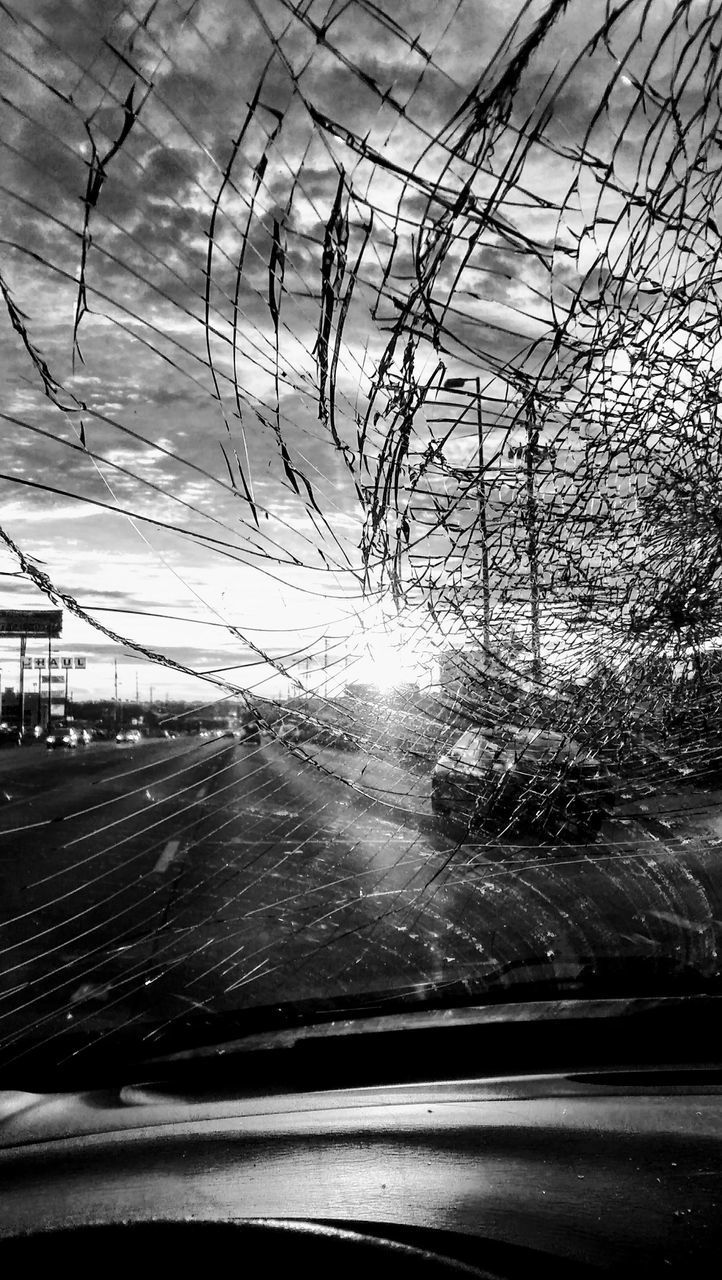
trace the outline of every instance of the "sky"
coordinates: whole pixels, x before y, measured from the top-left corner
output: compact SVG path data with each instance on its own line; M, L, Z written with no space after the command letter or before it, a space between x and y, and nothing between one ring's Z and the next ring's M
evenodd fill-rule
M425 380L482 375L491 452L519 438L519 422L505 369L540 368L550 319L587 268L591 243L609 248L594 174L582 181L573 154L584 136L601 156L614 149L617 178L633 186L643 135L635 79L645 53L625 54L645 6L633 5L604 46L577 60L606 5L477 0L292 5L281 0L33 0L7 5L3 14L2 225L0 264L7 299L0 321L0 358L6 373L2 406L0 596L3 607L48 606L48 590L67 597L61 650L89 662L77 694L109 694L115 661L127 696L154 686L157 695L223 699L238 688L279 697L310 683L327 690L385 664L409 674L449 637L414 609L399 617L385 550L398 536L399 510L389 461L408 421L414 420L400 473L402 487L440 432L433 394L416 414L408 399ZM492 114L480 133L473 111L550 8L559 12L554 28L525 67L505 123ZM560 151L529 146L520 161L520 138L553 98L549 132ZM448 463L474 462L475 426L462 414L448 447ZM664 44L651 80L662 91L681 56L681 38ZM411 357L393 327L406 306L425 330ZM430 272L441 337L425 319L418 270ZM14 684L15 645L0 647L3 685ZM660 0L646 26L662 31L675 6ZM616 75L604 115L592 119L601 86ZM318 334L328 316L328 355ZM486 200L496 220L477 217Z

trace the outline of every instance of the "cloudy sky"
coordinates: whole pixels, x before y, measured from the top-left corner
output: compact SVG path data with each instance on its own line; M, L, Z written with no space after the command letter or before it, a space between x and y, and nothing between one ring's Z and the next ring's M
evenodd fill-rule
M600 156L615 147L618 178L633 185L641 134L633 56L627 54L644 5L617 23L605 47L580 55L607 11L603 3L524 4L514 0L416 0L292 5L281 0L18 0L3 12L3 218L0 263L7 296L0 324L3 369L0 588L4 606L49 604L43 585L77 602L65 615L63 651L89 656L83 691L109 692L113 659L120 663L122 693L141 691L222 698L234 686L276 694L328 667L388 610L382 539L393 503L388 500L369 536L370 490L392 474L388 455L414 386L434 378L484 376L485 410L500 414L493 449L513 426L504 369L539 358L551 314L580 277L589 247L573 237L599 220L598 187L580 181L574 151L584 135ZM503 96L481 130L474 112L548 13L557 19L525 66L505 120ZM418 461L440 430L432 399L416 416L406 462ZM461 466L474 456L475 424L456 407L460 421L446 458ZM682 46L669 40L656 57L654 81L662 87ZM526 144L550 102L555 110L544 126L559 151ZM411 377L404 329L394 329L401 313L417 322ZM616 74L604 115L593 120L595 93ZM425 271L439 322L423 328ZM15 683L13 645L0 653L4 684ZM660 31L675 6L660 0L650 22ZM166 667L147 661L144 649L167 658ZM215 673L203 683L189 673Z

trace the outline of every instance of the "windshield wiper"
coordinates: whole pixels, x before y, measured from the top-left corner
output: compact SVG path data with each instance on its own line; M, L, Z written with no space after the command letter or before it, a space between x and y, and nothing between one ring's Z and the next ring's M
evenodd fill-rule
M722 978L666 958L644 957L624 961L617 957L552 963L546 955L515 959L484 973L425 984L234 1011L196 1011L160 1028L136 1022L134 1034L109 1032L95 1044L92 1032L69 1034L58 1041L55 1057L48 1043L25 1046L21 1056L0 1069L0 1087L29 1089L28 1079L52 1080L52 1088L78 1087L78 1082L135 1078L183 1070L183 1064L224 1067L242 1060L244 1077L252 1056L260 1054L268 1065L271 1050L298 1049L315 1041L326 1054L331 1041L366 1035L377 1042L387 1034L406 1042L415 1031L467 1026L564 1019L590 1016L593 1002L607 1002L604 1017L647 1009L673 998L676 1003L722 995Z
M722 994L722 976L719 972L707 973L665 957L583 957L576 960L556 961L543 954L511 960L482 973L400 987L226 1013L193 1013L149 1042L167 1052L203 1046L206 1028L211 1046L237 1034L243 1038L260 1034L323 1026L341 1020L396 1016L415 1018L422 1012L516 1002L544 1002L562 999L628 999L673 996ZM230 1032L228 1037L213 1035L223 1030Z

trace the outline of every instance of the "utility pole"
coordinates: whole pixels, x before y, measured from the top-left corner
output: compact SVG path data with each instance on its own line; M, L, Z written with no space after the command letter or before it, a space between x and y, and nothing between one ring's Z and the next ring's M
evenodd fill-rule
M483 637L484 659L486 664L490 653L491 637L491 606L490 573L487 516L487 495L485 478L484 433L482 402L481 380L478 376L474 378L456 378L446 379L442 385L442 389L454 391L460 390L468 383L472 383L475 389L478 453L477 476L478 516L481 544L482 589L483 603Z
M50 629L48 632L48 687L47 710L47 718L48 728L50 727L52 716L52 635Z
M24 731L25 707L25 682L24 678L26 650L26 636L20 637L20 658L19 681L19 709L20 713L19 720L19 732L21 738Z
M542 673L540 635L540 601L538 535L538 505L535 488L535 468L539 444L539 431L536 420L536 412L531 392L526 404L526 431L527 441L525 451L526 475L526 511L527 551L529 566L530 598L532 649L532 673L535 680L540 681Z
M119 728L119 717L118 694L117 660L114 660L114 690L115 712L115 722L116 732Z
M490 576L487 519L487 500L484 469L484 459L483 420L481 397L481 379L477 376L475 380L476 392L478 448L478 486L479 520L481 539L483 608L483 629L485 660L487 660L490 652Z

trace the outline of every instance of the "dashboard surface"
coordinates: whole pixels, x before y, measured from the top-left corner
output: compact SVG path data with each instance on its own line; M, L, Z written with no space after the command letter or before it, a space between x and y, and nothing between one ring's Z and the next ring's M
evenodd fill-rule
M443 1245L443 1252L482 1267L494 1261L493 1274L528 1274L528 1261L555 1262L558 1274L632 1274L670 1274L715 1261L722 1243L722 1090L718 1072L676 1070L652 1078L621 1072L558 1074L237 1097L195 1098L150 1086L53 1096L6 1091L0 1101L0 1243L36 1232L118 1223L283 1221L321 1223L418 1243Z

